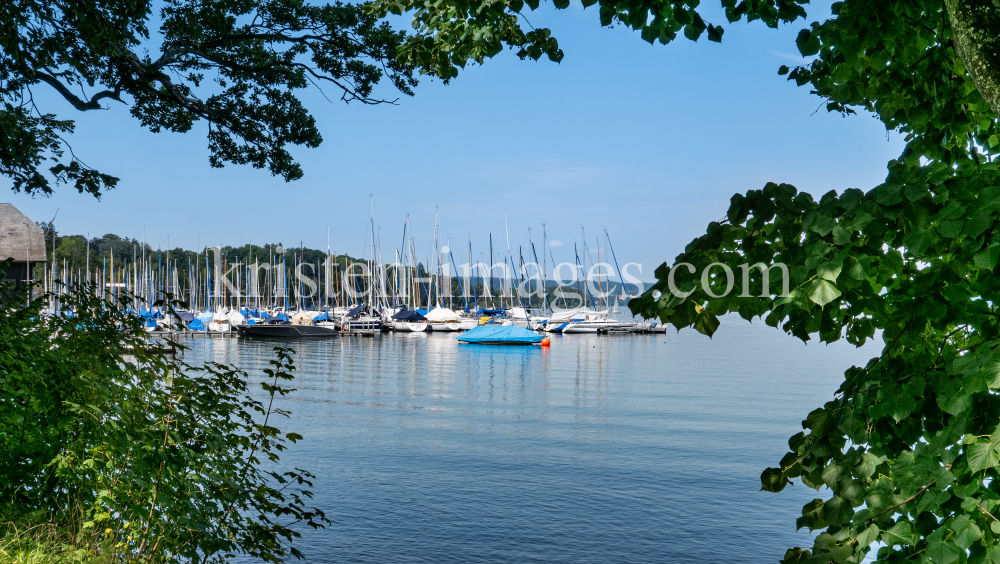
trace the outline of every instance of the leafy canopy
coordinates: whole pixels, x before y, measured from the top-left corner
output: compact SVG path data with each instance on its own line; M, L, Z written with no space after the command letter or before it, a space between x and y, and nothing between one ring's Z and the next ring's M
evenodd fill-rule
M725 221L714 222L675 259L695 266L674 271L678 288L695 292L684 299L669 292L667 263L656 269L657 284L629 304L633 311L712 336L723 314L735 312L748 320L758 318L799 338L831 342L844 338L858 346L880 333L885 345L879 357L849 370L832 400L808 415L778 466L762 472L762 489L777 492L795 480L829 494L806 505L796 525L820 532L811 546L788 549L783 563L860 563L879 541L876 562L1000 562L1000 308L1000 189L997 79L1000 74L1000 6L995 2L908 0L850 0L833 3L831 16L802 29L795 40L801 55L814 58L801 66L777 70L826 101L827 110L850 114L866 111L906 138L904 153L888 163L886 181L878 186L827 193L818 200L788 184L773 183L733 197ZM521 29L522 0L374 0L375 13L413 12L415 34L397 50L400 60L447 79L468 62L481 62L511 45L523 57L564 57L550 31ZM637 30L647 42L670 43L681 31L689 39L722 40L723 29L700 18L697 2L584 0L584 6L600 3L601 25L620 23ZM797 1L722 0L729 22L761 20L769 27L807 17ZM700 285L701 273L716 262L741 273L737 265L761 263L747 272L755 291L745 297L725 292L726 276L715 266L708 290ZM781 296L780 269L765 269L780 262L788 265L792 291ZM569 0L554 0L556 8L567 8Z
M302 177L302 169L289 154L288 145L318 146L323 141L315 122L295 93L311 84L337 93L343 101L376 104L388 101L373 97L373 88L384 75L408 96L416 83L410 66L394 58L404 36L354 4L316 4L298 0L206 0L126 1L122 0L66 2L31 0L0 10L0 150L0 174L11 179L14 192L51 194L54 184L72 183L78 191L98 195L117 184L118 179L87 166L68 146L65 137L74 130L73 120L58 117L66 106L43 102L42 90L53 91L77 111L99 111L117 103L127 104L133 117L151 131L188 132L199 121L206 121L211 165L249 164L290 180Z

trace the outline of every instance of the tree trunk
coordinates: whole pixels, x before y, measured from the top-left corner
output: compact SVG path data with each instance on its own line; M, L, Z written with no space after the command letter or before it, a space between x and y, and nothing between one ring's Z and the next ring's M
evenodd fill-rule
M1000 0L944 0L949 16L955 49L985 101L989 104L996 116L1000 117Z

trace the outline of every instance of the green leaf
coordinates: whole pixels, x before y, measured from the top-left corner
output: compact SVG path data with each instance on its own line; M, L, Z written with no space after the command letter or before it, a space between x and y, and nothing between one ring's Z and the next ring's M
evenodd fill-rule
M707 29L707 34L709 41L717 42L721 42L724 31L722 27L715 26L710 24Z
M820 49L820 40L818 35L814 34L808 29L802 29L799 33L796 39L796 44L800 53L804 56L809 56L816 55Z
M904 545L913 544L916 540L916 536L913 527L909 522L900 520L890 528L884 531L881 536L881 541L890 546L895 545Z
M855 512L851 504L838 496L835 496L824 503L822 511L822 517L829 525L838 525L848 522Z
M824 262L817 267L817 277L827 280L835 283L842 270L843 264L842 260L835 262Z
M684 26L684 36L692 41L697 41L703 32L703 28L697 27L694 23L690 23Z
M969 470L975 474L986 469L995 467L1000 461L996 448L990 442L976 442L978 443L968 446L967 450Z
M912 254L920 256L938 240L938 236L931 230L924 228L919 228L911 231L904 237L904 243Z
M954 220L947 220L941 222L938 227L938 231L942 237L949 238L956 238L961 232L964 224L960 221Z
M992 271L996 265L999 257L1000 257L1000 245L993 244L980 252L975 254L973 258L973 261L975 265L983 269Z
M939 539L928 540L926 554L934 564L950 564L958 560L962 551L954 542L945 542Z
M937 396L937 403L940 408L947 413L953 415L958 415L966 411L972 404L972 399L969 393L957 387L949 393L943 393Z
M784 475L781 469L777 468L766 468L761 475L761 491L778 492L783 490L785 486L791 483Z
M951 527L955 533L954 542L961 549L966 550L972 546L974 542L980 540L982 533L978 526L972 521L968 515L960 515L952 522Z
M806 288L806 292L810 300L822 307L841 296L841 292L830 281L822 279L815 279Z
M856 537L860 547L867 547L878 538L880 531L878 527L874 524L873 524Z
M851 258L849 274L855 279L860 281L866 279L869 275L871 263L871 257L867 255L863 255L862 257L856 258Z
M699 313L694 322L693 326L695 330L711 338L718 328L720 324L720 322L716 315L712 314L708 310L704 310Z

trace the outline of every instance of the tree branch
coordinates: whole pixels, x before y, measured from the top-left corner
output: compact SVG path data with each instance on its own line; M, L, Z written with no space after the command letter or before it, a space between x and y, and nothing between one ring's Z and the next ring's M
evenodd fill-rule
M99 101L106 98L125 103L120 99L120 89L102 91L94 95L87 101L85 101L71 92L63 83L53 76L41 71L26 69L22 69L27 77L34 78L36 82L43 82L51 86L58 92L78 110L83 111L103 109Z

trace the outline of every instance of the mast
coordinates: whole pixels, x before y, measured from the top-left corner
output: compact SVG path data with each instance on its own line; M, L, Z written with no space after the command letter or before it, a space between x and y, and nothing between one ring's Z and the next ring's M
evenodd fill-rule
M600 306L602 312L604 309L604 295L602 282L601 278L600 255L600 246L599 237L595 237L597 244L597 255L598 259L597 263L598 267L598 272L597 270L599 288Z
M434 244L435 256L438 263L435 275L437 283L436 300L439 308L441 303L441 292L442 288L440 252L438 246L438 209L436 206L435 211L434 236Z
M527 309L524 304L523 299L519 291L518 294L519 300L521 307L525 314L527 329L532 330L530 322L530 316ZM507 243L508 257L513 267L513 262L510 251L509 240L509 230L507 226L507 221L506 214L504 214L505 226L505 231L507 235ZM518 285L519 283L519 274L518 276ZM516 270L515 273L517 275Z
M490 285L491 300L490 301L492 307L494 305L493 300L493 295L495 295L495 289L493 283L493 275L494 261L492 241L492 235L490 232L490 249L491 257L489 277L490 279L489 283Z

